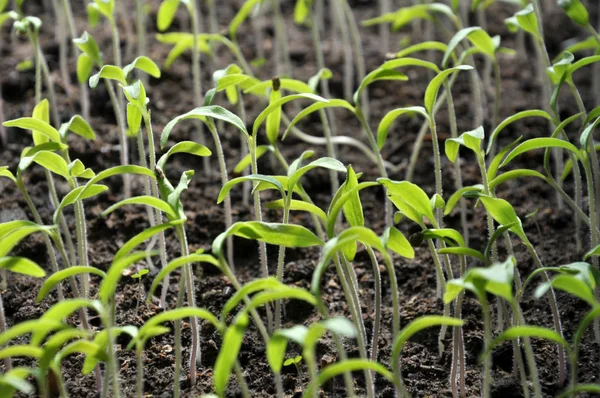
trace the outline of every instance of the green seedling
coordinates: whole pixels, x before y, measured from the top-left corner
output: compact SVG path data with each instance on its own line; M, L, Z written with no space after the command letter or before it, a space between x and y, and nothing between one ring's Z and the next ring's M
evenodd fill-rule
M138 293L139 297L136 306L136 313L140 312L139 311L139 306L141 299L143 291L142 286L142 277L150 272L149 271L148 269L140 269L140 270L132 275L131 276L132 279L137 279L138 281Z
M303 360L302 355L297 355L297 356L286 359L283 363L283 367L288 367L293 365L296 369L298 375L300 379L303 379L303 375L301 369L300 371L299 363Z
M468 290L474 293L482 308L484 327L484 369L482 389L482 396L489 397L491 392L491 362L490 347L492 343L490 314L488 306L487 294L492 294L504 300L511 305L514 317L513 321L519 324L522 318L522 314L512 292L514 269L516 262L514 258L510 258L503 263L496 263L487 268L471 268L462 278L449 281L444 296L444 302L448 303L458 298L462 299L462 291ZM538 379L536 366L530 344L526 341L526 353L529 364L529 370L534 387L536 397L541 397L541 390ZM521 373L524 395L528 396L528 387L524 375L524 364L517 352L519 348L515 346L515 353ZM464 358L461 358L461 362L464 367Z
M311 397L316 396L316 389L320 386L316 354L316 345L318 341L323 335L329 331L333 334L336 339L340 336L355 338L357 333L352 322L340 317L326 319L307 327L301 325L297 325L291 328L278 330L272 337L267 346L267 356L271 369L277 374L281 372L282 366L288 366L292 364L296 366L299 375L302 375L297 365L303 358L307 365L310 380L309 387L313 393L306 392L304 396ZM284 360L285 354L289 340L295 343L302 347L302 354L295 357ZM343 366L348 361L343 350L339 363ZM352 370L348 365L344 371ZM352 386L352 394L354 394L354 390Z

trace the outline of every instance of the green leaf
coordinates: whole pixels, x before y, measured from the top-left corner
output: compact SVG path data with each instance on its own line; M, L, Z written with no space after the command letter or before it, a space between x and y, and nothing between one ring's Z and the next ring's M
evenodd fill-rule
M269 244L288 247L301 247L320 246L324 243L314 233L304 227L299 225L275 223L267 223L255 221L239 222L234 224L214 240L212 246L212 252L219 257L222 255L222 245L226 238L233 235L248 239L263 241Z
M313 169L318 167L336 171L341 172L345 172L346 170L345 166L339 161L333 158L328 157L324 157L318 159L299 169L292 174L289 178L287 188L287 192L292 192L299 180L304 174Z
M289 133L296 124L301 120L310 114L323 109L328 108L344 108L354 113L356 109L350 103L344 100L340 99L332 99L327 102L319 102L312 104L305 108L295 116L286 129L283 134L281 140L285 140Z
M580 25L586 27L589 23L589 15L586 7L582 4L580 0L558 0L558 4L567 14L571 20Z
M482 52L493 60L495 59L495 48L491 38L482 28L477 26L475 27L470 27L459 30L450 40L444 54L442 61L443 67L447 66L449 60L457 46L465 39L467 39Z
M44 99L35 106L32 113L32 117L45 123L50 124L50 107L48 99ZM34 145L37 146L47 143L49 141L46 135L38 131L32 130L32 134Z
M143 116L141 112L137 106L131 103L127 103L126 113L128 129L128 136L132 137L136 137L140 132L142 120L142 116Z
M454 208L466 193L483 192L484 188L482 184L478 184L476 185L464 187L460 189L453 193L446 203L445 209L444 211L444 215L449 215Z
M250 153L242 158L234 168L233 172L237 174L242 173L245 169L251 165L252 158ZM270 145L260 145L256 147L255 152L256 160L260 159L264 154L270 151L273 151L273 147Z
M423 316L413 320L400 331L399 335L395 337L392 352L392 363L394 368L398 367L399 357L404 345L412 336L421 331L428 328L440 326L462 326L465 322L460 319L442 316L429 315L431 316Z
M568 342L556 332L547 328L535 326L528 326L524 325L522 326L518 326L510 327L493 340L489 345L486 351L483 355L485 355L498 345L506 341L513 340L518 338L531 337L543 339L551 341L563 346L568 349L569 347Z
M308 84L303 82L299 80L286 78L279 78L279 86L281 90L285 90L290 91L296 93L303 93L314 94L314 90ZM244 94L251 94L263 96L267 95L269 90L272 88L273 84L272 80L266 80L255 83L244 89Z
M181 0L164 0L161 4L158 11L157 16L157 26L159 31L164 31L168 29L171 25L174 18L179 5Z
M77 79L80 84L85 84L90 76L92 69L94 65L94 61L89 55L85 53L81 53L77 60Z
M360 183L355 187L351 189L346 193L342 193L342 186L340 188L331 202L328 211L327 234L329 238L335 237L335 227L337 218L339 214L342 210L347 201L352 199L354 195L363 189L379 185L379 183L370 181L371 182L366 182Z
M465 242L462 236L459 232L454 229L448 228L441 229L428 229L420 232L424 239L441 239L453 246L465 247Z
M63 323L51 320L46 320L36 319L21 322L14 325L7 330L3 331L0 335L0 345L4 346L12 340L21 336L31 333L40 328L44 328L48 330L49 333L55 330L65 327Z
M550 286L556 289L564 291L588 303L593 307L597 306L599 303L595 298L592 290L589 285L585 283L582 279L572 275L561 274L552 278L549 285L543 284L534 292L537 299L543 296L550 287Z
M319 373L317 383L319 387L324 384L329 380L344 373L348 372L369 370L378 373L386 379L389 383L394 383L394 379L391 372L378 362L372 361L365 359L346 359L346 360L329 365ZM304 392L305 396L311 397L313 385L309 384L308 388Z
M462 278L448 281L444 295L444 302L449 303L454 300L461 291L466 289L472 291L479 297L485 297L485 292L504 298L507 302L514 302L512 287L514 272L516 261L514 257L510 257L503 263L497 263L485 268L470 268Z
M316 93L318 85L321 80L328 80L332 78L333 74L331 70L327 68L321 68L317 73L308 80L308 85L311 89L311 92Z
M30 156L26 156L20 159L19 170L25 170L33 161L49 171L61 176L70 181L71 178L68 165L64 159L59 155L53 152L47 151L39 151Z
M193 307L182 307L176 309L165 311L153 316L140 327L138 335L139 338L145 336L157 326L167 322L172 322L181 319L194 317L205 320L211 323L217 330L221 330L223 325L221 325L217 318L211 313L205 309Z
M154 179L156 178L155 173L147 168L139 166L131 165L126 165L124 166L116 166L105 170L97 174L94 178L90 179L74 200L75 201L79 200L87 194L89 189L98 182L107 178L118 175L127 174L135 174L150 177Z
M0 169L0 177L3 177L8 178L14 182L15 184L17 181L17 180L14 175L9 169L8 171L8 166L1 166Z
M72 132L88 140L93 140L96 138L93 130L87 121L78 115L74 115L68 122L62 124L59 129L59 134L62 140L62 142L66 142L67 133Z
M533 138L522 143L513 150L509 154L499 167L503 167L505 166L516 157L523 153L536 149L555 148L562 148L574 154L579 159L581 159L581 155L576 147L568 142L557 138Z
M42 356L43 352L41 348L35 346L29 345L12 345L1 350L0 351L0 359L10 358L15 357L27 357L38 358Z
M155 235L170 228L183 224L185 220L178 219L176 220L150 227L141 232L122 245L118 252L115 255L113 259L113 265L130 254L132 250L141 244L141 243ZM109 272L110 275L110 269Z
M98 292L98 296L101 301L106 304L111 299L115 292L118 284L122 275L123 270L137 262L158 254L158 251L140 251L131 253L133 244L138 243L141 235L146 234L152 236L151 233L155 234L168 228L170 223L166 223L149 228L126 243L117 254L114 258L110 267L101 282ZM146 235L141 237L146 239ZM153 230L150 232L146 231Z
M294 13L294 22L297 24L303 24L306 20L309 15L311 10L312 0L297 0L295 4Z
M148 299L150 300L155 291L158 286L165 278L168 275L175 270L187 264L196 263L208 263L213 265L221 271L221 265L215 258L210 255L204 254L191 254L191 255L179 257L171 261L164 267L160 271L155 277L150 288L148 292Z
M490 197L485 195L479 195L479 198L484 205L487 211L494 219L497 222L501 225L514 225L509 229L518 236L525 244L530 245L529 241L523 229L521 221L510 203L503 199Z
M489 189L493 190L499 185L507 181L514 179L526 177L536 177L541 179L545 182L547 180L546 176L534 170L524 169L518 169L516 170L512 170L508 172L502 174L489 182Z
M58 220L61 213L64 208L72 204L77 200L83 200L97 195L108 190L107 186L98 184L94 184L86 188L86 186L81 186L74 189L64 196L59 206L55 211L53 217L53 222L56 226L58 224ZM85 189L85 192L80 196L81 192Z
M264 291L273 291L280 290L286 286L273 277L268 277L254 280L244 284L225 304L220 315L221 322L225 322L228 316L242 300L257 292Z
M237 359L238 354L242 344L244 334L249 322L248 315L242 314L236 318L235 323L227 329L223 337L223 346L227 346L227 350L220 350L214 366L214 386L218 395L222 397L227 386L231 371Z
M600 256L600 245L597 246L586 253L584 257L584 260L586 260L591 257L594 256Z
M276 179L271 176L267 176L258 174L254 174L252 175L244 176L235 178L229 181L222 187L217 199L217 203L220 203L226 198L233 186L246 181L257 181L268 184L270 187L274 187L276 189L280 192L282 197L285 197L286 195L284 186Z
M266 135L268 140L271 145L275 144L279 135L281 121L282 107L276 107L267 115L266 122ZM277 80L277 83L273 82L273 89L271 90L269 104L270 105L276 102L281 99L281 92L278 86L276 90L275 84L280 85L279 80Z
M457 157L460 146L464 146L473 151L477 155L482 152L481 147L481 143L485 136L483 127L481 126L474 130L465 132L456 138L450 138L445 141L445 151L446 155L451 162L455 162Z
M117 209L123 206L128 205L143 205L152 207L164 213L170 221L174 221L179 219L179 215L168 203L161 199L157 198L153 196L137 196L139 197L134 197L123 200L114 204L102 212L102 216L105 217Z
M233 41L237 41L237 32L242 23L246 20L252 11L256 7L260 7L260 6L264 0L246 0L243 4L239 11L233 18L230 23L229 28L229 35Z
M378 68L366 75L353 95L353 102L358 105L360 98L361 94L368 85L377 81L385 81L394 80L405 81L409 80L408 76L401 72L392 69L388 69Z
M22 257L2 257L0 260L0 268L5 269L12 272L38 278L42 278L46 275L45 271L36 263L29 259Z
M600 384L594 384L588 383L590 384L578 384L574 386L569 388L558 396L558 398L564 398L576 396L579 396L579 393L584 393L586 392L591 393L600 394Z
M55 363L59 364L67 357L74 354L83 354L87 357L91 357L96 358L100 360L106 361L108 357L104 349L96 344L90 341L86 340L78 340L69 344L62 349L54 359Z
M377 133L377 139L378 147L380 151L384 148L387 138L389 130L391 126L395 121L399 117L405 114L412 114L416 113L423 116L428 122L429 116L424 108L419 106L415 106L413 107L398 108L388 112L382 119L380 122Z
M46 297L49 292L58 284L64 280L73 276L85 273L98 275L103 278L107 275L104 272L96 268L88 266L73 266L56 272L46 279L46 280L40 289L37 297L37 301L39 302Z
M416 52L425 51L436 51L440 52L445 53L448 48L448 45L444 43L436 41L425 41L420 43L417 43L401 50L394 55L397 59L398 58L404 57L412 54Z
M215 105L199 107L187 113L179 116L169 122L162 131L160 143L161 147L164 147L174 126L181 120L194 119L198 119L207 124L207 118L222 120L227 123L232 125L242 132L247 139L249 139L249 135L245 125L239 117L221 106Z
M423 19L431 20L436 16L435 14L440 13L445 15L455 22L456 18L451 8L444 4L440 3L432 3L430 4L418 4L408 7L404 7L394 12L384 14L378 17L367 20L362 22L362 25L367 26L382 23L392 23L393 30L396 31L404 26L414 20Z
M427 194L418 186L408 181L403 181L399 182L388 179L381 178L377 181L387 188L389 198L397 205L404 203L411 209L415 211L420 217L426 217L431 222L435 222L435 217ZM398 208L408 216L406 207L402 206L404 208ZM417 218L412 220L421 224L422 221Z
M455 72L461 71L472 70L473 67L466 65L461 65L445 70L437 74L429 84L426 90L425 95L424 101L425 107L430 116L433 114L433 108L436 101L439 90L442 85L449 75Z
M390 250L404 257L409 259L413 259L415 254L413 248L409 242L406 238L397 228L393 227L387 227L382 237L382 241L385 247Z
M304 201L292 199L290 202L290 210L297 211L305 211L312 214L316 215L325 225L327 222L327 216L325 212L321 209L315 205ZM284 209L284 199L280 199L267 203L265 207L269 209Z
M61 142L59 133L56 129L46 122L32 117L22 117L24 118L15 119L3 122L3 126L8 127L16 127L27 130L32 130L36 132L36 133L40 133L46 136L53 142Z
M552 121L552 118L546 111L534 109L535 110L528 110L519 112L509 117L504 120L495 128L490 137L486 151L486 155L490 153L494 141L501 131L505 129L509 125L521 119L531 117L540 117L550 121Z
M213 154L208 148L204 146L191 141L181 141L176 144L169 149L157 162L157 166L164 170L166 167L166 163L170 156L174 154L180 153L184 153L193 155L198 156L209 156Z
M482 253L477 250L465 247L444 247L446 248L441 248L437 250L438 254L451 254L456 255L469 256L477 259L481 261L486 265L489 265L489 261Z
M89 78L89 86L92 88L96 88L101 78L112 80L116 80L117 82L123 85L127 85L126 76L122 69L116 66L112 65L104 65L97 74L93 75Z
M81 36L81 37L73 39L73 41L80 50L89 57L90 57L93 62L97 64L101 64L101 54L98 46L96 42L92 36L88 34L85 30Z
M147 56L138 56L131 63L127 65L123 68L123 72L126 78L129 77L130 73L134 68L145 72L151 76L155 78L160 78L161 74L160 68ZM170 0L165 0L166 2Z
M318 102L322 102L327 103L329 101L317 95L308 93L301 93L299 94L294 94L286 96L276 101L270 103L268 107L261 112L256 118L253 124L252 132L252 136L255 137L262 123L268 116L270 114L280 108L285 104L293 100L300 99L309 99Z
M102 309L99 302L87 299L69 299L58 302L50 307L43 315L40 319L45 320L63 321L76 311L82 308L89 308L97 311ZM38 329L32 337L32 341L40 341L38 336L47 336L48 330Z
M354 188L358 187L358 178L352 166L349 166L347 170L347 176L346 181L340 190L340 194L349 194L350 196L343 206L343 212L346 219L350 226L364 226L364 217L362 205L360 200L359 191L354 189Z
M506 19L505 22L509 29L514 32L520 28L532 35L535 39L539 41L544 41L539 32L537 19L532 4L529 4L522 10L518 12L511 18Z
M53 226L43 226L35 224L34 225L26 226L16 229L7 234L3 235L0 244L0 258L5 256L22 240L28 236L34 233L38 232L42 232L48 234L52 232L56 228ZM8 268L12 263L10 260L6 265Z

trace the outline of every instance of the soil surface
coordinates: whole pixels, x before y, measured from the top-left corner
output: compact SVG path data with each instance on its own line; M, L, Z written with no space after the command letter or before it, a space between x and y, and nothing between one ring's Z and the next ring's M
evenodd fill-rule
M558 207L553 189L538 179L524 179L499 186L498 195L513 204L544 265L555 266L581 260L589 244L585 230L583 250L577 251L572 210ZM184 170L197 170L189 189L182 198L187 218L186 228L191 250L209 249L214 238L224 230L224 210L215 202L222 182L216 172L206 173L198 157L175 156L166 175L175 182ZM144 208L128 206L104 218L99 213L122 198L121 179L108 179L109 192L85 201L91 265L106 270L119 246L149 225ZM438 354L438 328L421 332L407 344L402 356L403 376L413 396L451 397L449 382L451 358L451 333L446 334L444 352ZM8 26L2 27L0 45L0 79L4 120L30 115L34 105L34 71L16 71L18 62L32 58L33 51L26 39L13 36ZM436 298L436 275L428 247L420 245L413 260L393 257L400 290L402 326L422 315L443 313L442 299ZM78 158L96 172L119 163L117 129L106 90L103 86L91 91L91 124L98 138L92 143L74 137L69 141L71 158ZM189 54L185 54L157 79L149 79L148 92L156 136L170 119L193 108ZM522 110L541 107L535 63L520 56L501 55L500 60L502 83L500 117L504 118ZM56 85L61 122L80 112L76 85L67 86L58 73L58 46L51 3L30 1L24 3L25 12L43 19L41 45ZM430 75L420 68L406 71L411 81L374 83L369 90L371 123L374 128L386 112L399 106L420 105ZM10 274L7 289L1 292L9 325L39 317L56 299L56 290L39 304L35 297L43 281ZM146 394L157 397L171 397L173 385L173 334L151 339L144 353ZM252 325L246 334L239 359L253 397L269 397L275 394L274 382L265 357L265 345ZM483 343L482 313L477 301L467 295L463 308L468 396L480 396L482 366L478 359ZM305 81L318 71L309 29L292 24L293 2L284 0L281 11L285 14L293 77ZM139 325L161 310L154 301L148 305L136 279L124 276L117 289L117 325ZM390 179L403 180L421 120L404 118L391 131L382 156L398 168L389 171ZM197 306L218 314L233 291L230 281L209 266L196 266ZM269 13L257 21L265 40L259 44L249 22L243 25L239 35L244 55L250 60L256 57L258 45L264 50L268 62L254 70L258 78L267 79L276 73L273 60L274 34ZM212 392L212 369L223 339L209 325L202 325L202 355L197 385L191 386L187 378L181 380L185 397ZM513 373L512 345L505 344L493 352L493 397L521 397L519 377ZM318 249L287 250L284 283L308 288L319 254ZM390 49L382 48L377 28L360 28L368 72L378 66L402 38L420 42L409 26L391 35ZM343 98L343 53L339 39L332 40L330 14L326 13L322 45L327 65L334 73L329 85L332 97ZM546 10L546 40L551 57L558 55L565 40L585 35L555 7ZM544 394L552 397L562 390L557 374L557 354L554 345L536 340L533 344ZM373 325L373 273L368 255L361 247L354 263L361 293L362 311L369 336ZM94 375L81 376L82 357L73 356L64 362L63 373L71 397L97 397ZM235 268L242 283L262 276L256 242L235 239ZM0 222L32 217L24 201L10 180L0 178ZM459 132L475 128L469 79L464 73L453 89ZM23 178L44 220L49 223L53 210L49 204L46 181L39 167L32 167ZM587 332L580 352L579 381L597 383L600 355L591 332ZM350 316L337 274L332 266L323 277L322 293L331 313ZM522 306L527 324L553 327L548 301L533 298L534 283L523 295ZM382 335L379 342L380 362L388 364L391 348L391 299L388 276L382 267L383 311ZM380 233L384 230L383 190L366 190L361 194L367 226ZM547 124L535 117L511 125L499 138L502 147L522 135L525 139L550 135ZM570 340L579 321L588 309L586 304L559 292L558 299L566 339ZM516 40L502 22L516 10L498 1L488 11L488 32L501 35L504 47L516 48ZM135 355L127 349L127 338L117 339L123 397L135 395ZM15 169L22 148L31 144L30 133L6 128L7 141L1 149L0 164ZM90 30L82 0L73 1L79 33L86 29L95 37L109 62L112 51L109 28L105 22ZM329 172L314 169L302 184L316 204L326 209L330 199ZM483 250L488 236L484 210L470 200L467 205L471 247ZM376 166L358 150L339 145L336 157L363 174L362 181L379 178ZM430 137L422 148L413 180L431 194L434 190L432 147ZM283 368L286 396L300 397L307 383L306 370L302 364ZM212 58L202 55L203 89L212 87L211 73L235 61L225 49L219 47ZM120 28L125 63L135 57L133 8L121 13ZM287 302L283 326L318 321L316 311L301 302ZM226 126L220 132L230 175L240 156L240 133ZM27 256L51 270L44 242L39 236L29 237L13 254ZM148 56L160 63L165 59L170 48L154 40L157 2L152 0L148 25ZM326 156L325 146L310 146L291 136L279 146L289 163L307 149L316 150L316 156ZM337 132L367 142L358 122L349 113L335 111ZM463 185L481 182L476 161L465 151L461 151ZM524 278L536 267L523 244L513 238L520 276ZM219 29L225 29L240 5L240 1L217 2ZM241 189L232 190L234 221L252 219L252 207L242 203ZM375 1L349 1L358 21L373 17L379 12ZM576 80L588 109L592 107L590 69L581 72ZM318 344L318 356L324 363L335 360L337 354L331 337L326 337ZM442 163L445 198L455 190L453 166L443 155ZM539 169L544 154L537 152L519 157L514 166ZM183 121L174 131L169 144L192 137L193 123ZM346 397L341 377L324 386L323 396ZM246 95L247 120L251 121L265 106L264 102ZM438 133L443 140L451 135L446 108L437 114ZM277 162L265 157L258 166L262 174L284 174ZM317 116L299 124L304 133L323 135ZM393 387L378 377L377 397L394 397ZM574 114L577 108L566 94L561 104L562 116ZM190 28L184 12L180 10L171 31ZM175 306L179 274L174 274L169 292L169 306ZM459 213L455 211L444 220L447 226L461 230ZM180 255L174 236L168 234L168 252L170 259ZM312 227L311 220L302 213L294 212L290 221ZM281 221L280 211L263 209L264 220ZM408 236L418 230L412 223L403 220L398 227ZM278 248L269 246L270 273L274 274ZM490 87L485 108L491 119L494 90ZM241 396L235 381L230 383L227 396ZM359 355L353 341L345 342L349 356ZM186 348L191 340L187 323L182 334ZM134 179L134 193L142 194L142 182ZM60 196L69 188L56 177ZM153 274L143 278L143 289L149 289ZM291 343L288 356L298 355L300 348ZM73 211L66 211L67 221L74 227ZM96 292L99 280L92 276L92 294ZM500 255L506 255L505 242L500 243ZM264 203L276 195L264 192ZM493 302L493 319L496 324L497 305ZM361 386L362 374L356 374L356 385ZM572 193L571 179L566 181L567 192ZM286 108L291 116L298 111L292 106ZM216 155L210 161L216 171ZM482 265L470 260L469 267ZM439 28L439 40L446 39ZM216 102L225 105L222 95ZM72 295L65 284L65 295Z

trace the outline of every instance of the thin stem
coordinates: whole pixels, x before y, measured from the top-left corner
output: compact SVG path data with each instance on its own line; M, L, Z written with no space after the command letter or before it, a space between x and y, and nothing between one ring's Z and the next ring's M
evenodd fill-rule
M200 20L198 0L191 0L188 4L188 8L191 20L193 35L192 58L193 95L195 106L199 107L203 105L202 96L201 75L200 54L198 36L201 32L200 25ZM206 146L206 139L203 132L204 126L201 121L197 121L195 134L192 136L202 145ZM202 159L204 171L209 176L212 172L209 157L203 157Z
M347 23L344 20L344 16L341 4L337 0L332 2L331 7L335 15L334 19L339 27L342 44L344 60L343 69L343 88L344 98L349 101L352 100L353 92L354 63L352 57L352 48L349 39L350 35L349 35Z
M321 108L319 115L323 129L323 132L326 142L327 153L329 157L336 158L335 149L331 138L333 134L330 128L329 120L333 124L335 119L332 111L330 108L328 114ZM312 40L315 49L318 70L325 68L324 55L322 50L317 17L314 11L312 12L311 31ZM331 190L333 195L338 191L339 185L337 172L333 170L330 170ZM325 98L330 98L329 85L327 79L322 79L320 85Z
M458 132L456 116L453 98L448 81L445 81L444 85L445 89L449 116L452 138L456 138L458 136ZM466 246L469 247L469 231L466 212L466 200L462 197L460 200L460 215L461 219L462 233ZM455 188L457 191L463 188L461 169L461 161L459 156L454 163Z
M484 297L480 297L480 301L482 308L484 324L484 350L487 352L488 347L491 342L491 322L487 299L483 296ZM491 370L492 362L491 353L487 353L484 358L484 371L483 375L482 396L485 398L489 398L491 395Z
M190 350L189 375L192 388L196 383L196 365L201 359L201 352L199 348L200 326L196 317L190 319L192 338L192 345ZM185 264L183 267L183 276L185 283L186 294L187 294L189 306L196 307L195 290L194 286L192 269L190 264ZM180 244L181 256L189 256L189 250L185 231L182 225L177 225L175 228Z
M289 51L288 40L285 27L285 23L281 11L279 4L279 0L271 0L271 5L273 10L274 16L276 47L277 52L276 56L277 64L277 68L276 75L288 75L291 73L291 69Z
M487 169L485 163L484 155L481 152L476 154L480 170L482 176L482 180L484 188L484 192L487 196L491 194L489 187L489 183L487 173ZM488 237L491 238L495 231L494 221L493 218L489 212L487 212L488 233ZM498 254L497 245L495 241L492 247L492 262L494 263L498 261Z
M79 88L81 105L81 109L84 119L89 120L90 113L89 96L89 92L87 82L82 82L84 83L79 83ZM77 33L71 5L69 0L62 0L62 4L65 14L67 22L70 32L71 39L75 39L77 37ZM73 54L76 55L80 53L79 48L72 41L73 50Z
M594 181L592 170L589 159L586 158L584 162L584 167L588 188L587 187L588 192L589 204L588 203L589 210L590 230L591 243L591 247L596 247L599 243L599 236L598 231L596 227L597 223L596 209L596 203ZM598 267L598 258L594 256L592 258L592 262L595 267ZM590 151L588 148L588 153L594 151L593 146Z
M373 271L374 285L374 315L372 336L371 345L371 354L370 359L373 361L377 361L378 357L378 347L381 324L381 303L382 299L381 286L381 274L379 269L379 265L372 248L368 246L367 252L371 261Z
M221 182L223 186L228 182L227 166L226 165L224 154L219 135L213 122L209 122L208 126L209 130L212 135L217 152L221 178ZM231 198L228 194L224 200L225 220L225 225L227 230L232 224L232 215ZM232 269L235 270L233 259L233 236L227 236L227 252L228 262Z
M136 20L137 51L137 56L142 56L147 53L146 34L146 23L144 9L144 0L135 0ZM146 74L142 74L140 79L145 86L148 82L148 78Z
M259 255L263 276L265 278L269 276L266 248L266 243L263 241L259 241ZM257 221L262 221L262 215L259 191L255 189L258 184L256 180L253 184L253 188L254 216ZM252 174L258 174L258 165L256 155L256 140L253 136L248 144L251 160L251 166ZM266 306L265 308L267 316L267 323L268 331L273 331L273 315L270 307Z
M277 267L277 271L276 276L278 281L283 283L284 270L285 264L285 254L286 248L282 244L279 248ZM289 215L291 203L291 198L292 194L290 191L284 199L283 219L282 222L284 224L289 224ZM277 330L281 328L282 305L282 301L278 300L275 304L275 320L274 330Z
M375 136L360 107L357 106L355 109L355 113L358 119L359 119L365 130L367 138L371 146L371 149L376 156L377 164L381 178L386 178L388 177L387 173L382 156L380 152L376 141ZM390 200L386 198L385 201L385 213L386 225L388 226L392 225L393 221L392 217L393 217L391 204Z
M555 331L562 337L563 334L560 315L554 289L550 288L547 293L550 306L552 312ZM558 347L558 356L559 378L559 385L563 385L565 380L566 370L566 360L564 347L559 344ZM543 268L543 265L533 246L530 243L524 242L538 268ZM548 283L549 279L548 274L544 271L542 274L543 281Z
M117 126L118 124L119 132L120 158L121 165L125 165L129 164L128 153L127 128L126 129L124 114L118 98L111 82L105 79L105 84L112 105L114 110ZM123 191L126 198L131 196L131 186L129 174L123 174Z
M21 179L17 179L17 186L24 198L33 216L35 222L40 225L44 225L40 215L36 208ZM45 234L43 235L46 248L47 252L50 258L53 273L59 272L59 268L56 256L56 254L48 236ZM57 284L57 294L59 301L64 301L64 296L62 286L62 284ZM68 263L68 258L65 267L71 266ZM57 234L58 239L62 239L60 235L61 234Z
M136 347L136 398L143 398L144 384L144 376L143 353L143 347L140 343Z
M366 338L364 323L360 309L360 301L355 287L352 282L351 274L354 273L354 270L349 262L343 257L341 262L339 256L335 256L334 261L344 292L353 321L358 331L356 339L357 339L358 348L361 358L367 359L366 344L365 340ZM371 398L374 396L374 388L373 379L371 376L371 371L365 370L365 384L367 392L367 396Z
M0 291L0 333L2 333L8 330L4 309L3 301L2 297L2 293ZM4 357L5 372L11 370L12 368L12 362L10 357L6 357L5 359Z
M362 81L366 75L365 57L363 56L362 43L358 26L356 19L347 0L337 0L342 3L353 43L353 49L357 67L357 76L359 81ZM370 112L368 93L368 89L366 88L362 91L360 101L365 120L368 121Z

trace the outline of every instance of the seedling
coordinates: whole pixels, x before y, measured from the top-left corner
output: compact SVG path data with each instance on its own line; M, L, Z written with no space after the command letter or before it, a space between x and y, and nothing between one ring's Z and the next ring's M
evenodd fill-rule
M140 269L139 271L131 275L131 278L139 280L138 281L138 296L139 294L138 300L136 306L136 313L140 312L139 311L139 306L141 299L143 291L142 286L142 277L148 273L150 271L147 269Z

